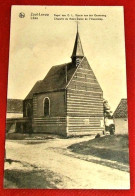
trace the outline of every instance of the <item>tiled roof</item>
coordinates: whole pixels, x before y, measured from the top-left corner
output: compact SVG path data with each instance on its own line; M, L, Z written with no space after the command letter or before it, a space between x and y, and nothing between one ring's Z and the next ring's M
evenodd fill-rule
M33 98L33 94L36 92L37 92L38 89L40 84L41 84L42 80L38 80L40 81L37 81L31 90L28 94L25 99L32 99Z
M127 111L127 99L121 99L121 100L113 115L115 119L116 118L127 118L127 114L128 116Z
M75 65L71 63L66 63L68 64L64 64L55 66L52 67L44 79L40 81L36 82L32 89L26 97L25 99L32 99L34 93L39 93L44 92L55 91L64 89L70 80L72 76L76 69L76 67Z
M10 113L23 113L23 100L19 99L7 99L7 112Z
M26 97L25 99L31 99L33 98L33 94L39 93L43 93L55 91L58 91L66 89L67 86L73 75L74 74L77 67L76 66L74 63L70 62L70 63L54 66L52 67L44 79L37 82L36 83L33 87L32 89ZM87 64L89 68L89 65L87 61L86 57L83 57L82 62L81 60L80 65L83 64L83 65ZM93 76L96 80L100 90L102 91L102 90L92 70Z

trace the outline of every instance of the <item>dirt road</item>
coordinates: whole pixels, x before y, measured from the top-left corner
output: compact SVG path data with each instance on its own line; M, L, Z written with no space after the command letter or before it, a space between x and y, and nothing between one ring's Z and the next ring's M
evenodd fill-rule
M67 146L71 145L71 144L91 139L88 137L84 138L59 139L53 139L44 141L44 143L38 143L38 142L34 144L30 142L22 141L9 141L11 140L6 141L6 158L9 159L27 163L33 165L40 170L45 171L45 176L50 175L46 173L51 171L52 178L52 182L56 175L58 180L59 178L59 183L57 182L54 187L58 188L71 189L92 189L90 188L97 189L130 189L129 180L129 173L108 167L83 160L67 155L63 152L67 152ZM13 164L9 165L6 163L4 168L12 170ZM14 166L15 168L20 166ZM46 188L45 186L41 188ZM52 188L51 186L47 187Z

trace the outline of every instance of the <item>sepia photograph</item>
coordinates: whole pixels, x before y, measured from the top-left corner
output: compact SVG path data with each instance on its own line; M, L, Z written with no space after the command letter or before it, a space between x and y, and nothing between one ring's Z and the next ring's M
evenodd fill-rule
M7 98L5 155L4 166L4 188L7 189L115 189L119 190L130 189L129 143L127 99L126 64L124 18L124 10L123 6L12 6L11 12L10 37Z

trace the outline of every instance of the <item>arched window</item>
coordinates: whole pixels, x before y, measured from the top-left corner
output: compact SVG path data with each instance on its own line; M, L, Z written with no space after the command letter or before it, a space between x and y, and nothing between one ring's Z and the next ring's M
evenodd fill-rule
M44 102L44 116L49 116L50 114L50 101L48 97L45 97Z
M26 115L27 117L31 117L32 115L32 111L31 104L29 102L26 107Z

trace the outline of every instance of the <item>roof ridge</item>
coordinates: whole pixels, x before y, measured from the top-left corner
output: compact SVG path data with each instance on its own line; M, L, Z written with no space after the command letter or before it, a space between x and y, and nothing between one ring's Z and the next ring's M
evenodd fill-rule
M73 62L68 62L70 63L66 63L58 65L54 65L50 68L58 66L63 66L71 63Z
M39 82L43 80L41 80L36 81Z

